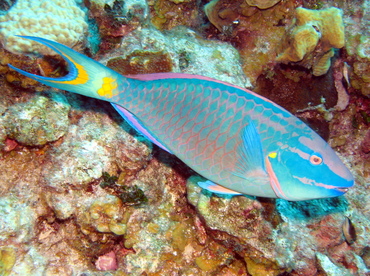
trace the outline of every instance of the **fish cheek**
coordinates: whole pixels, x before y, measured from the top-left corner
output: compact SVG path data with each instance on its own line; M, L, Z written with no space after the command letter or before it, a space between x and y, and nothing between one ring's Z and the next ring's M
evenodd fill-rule
M275 183L281 187L281 189L285 188L286 184L290 182L291 180L291 173L290 169L286 165L286 161L283 154L281 152L277 152L273 154L270 153L267 158L270 165L271 171L272 172L269 172L271 178L271 175L274 175L275 179L277 183Z
M297 180L292 177L291 172L285 163L283 158L277 154L275 155L269 154L267 158L267 170L269 174L272 188L278 198L295 201L297 200L301 200L302 198L301 192L299 191L300 189L296 182Z
M280 190L283 197L278 194L279 197L293 201L314 199L333 196L331 191L316 185L316 181L323 181L332 175L325 173L326 169L326 164L312 165L310 161L301 157L299 154L291 151L283 151L276 156L280 158L269 158L269 161L278 181Z
M280 155L280 170L285 170L280 173L284 176L280 177L285 180L287 187L289 184L289 188L295 188L303 184L298 179L302 177L309 177L311 170L312 172L312 167L307 160L301 157L297 154L293 152L289 151L283 151Z

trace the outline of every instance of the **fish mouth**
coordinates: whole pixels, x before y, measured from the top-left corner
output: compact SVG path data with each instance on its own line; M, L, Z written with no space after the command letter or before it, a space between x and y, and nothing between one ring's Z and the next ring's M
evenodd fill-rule
M344 185L341 187L333 187L334 189L335 190L343 194L347 192L348 192L349 188L353 187L354 185L354 180L350 181L348 181L347 185L344 186Z
M350 188L336 188L334 189L342 193L346 193L349 189Z

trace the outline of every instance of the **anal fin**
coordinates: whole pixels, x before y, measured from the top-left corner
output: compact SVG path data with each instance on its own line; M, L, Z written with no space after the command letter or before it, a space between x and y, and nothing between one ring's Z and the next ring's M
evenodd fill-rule
M170 150L164 145L148 130L145 127L140 121L139 119L134 116L134 115L124 108L116 104L112 103L111 102L112 105L121 116L122 117L126 120L129 125L148 139L159 147L168 152L172 154Z
M243 195L240 193L232 190L216 184L208 180L207 180L203 182L198 181L200 182L196 183L203 189L207 190L213 193L225 195L233 195L231 196L239 195Z

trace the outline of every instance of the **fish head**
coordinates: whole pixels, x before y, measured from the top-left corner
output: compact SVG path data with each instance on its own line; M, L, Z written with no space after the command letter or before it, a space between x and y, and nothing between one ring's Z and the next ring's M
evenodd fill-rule
M315 132L311 131L310 135L292 137L286 141L278 143L278 150L269 154L266 159L267 170L271 181L271 185L277 196L277 197L292 201L307 200L340 196L347 192L348 189L354 185L354 179L352 174L329 145L318 135Z

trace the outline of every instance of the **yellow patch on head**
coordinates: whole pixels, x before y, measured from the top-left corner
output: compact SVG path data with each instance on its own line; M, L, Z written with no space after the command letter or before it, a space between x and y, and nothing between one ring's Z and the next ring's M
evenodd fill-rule
M102 86L97 92L99 96L108 98L112 98L113 96L113 90L117 88L117 86L118 86L115 78L109 77L105 77L101 80L103 80L103 82Z
M272 152L267 155L271 158L276 158L277 157L277 153L276 152Z

